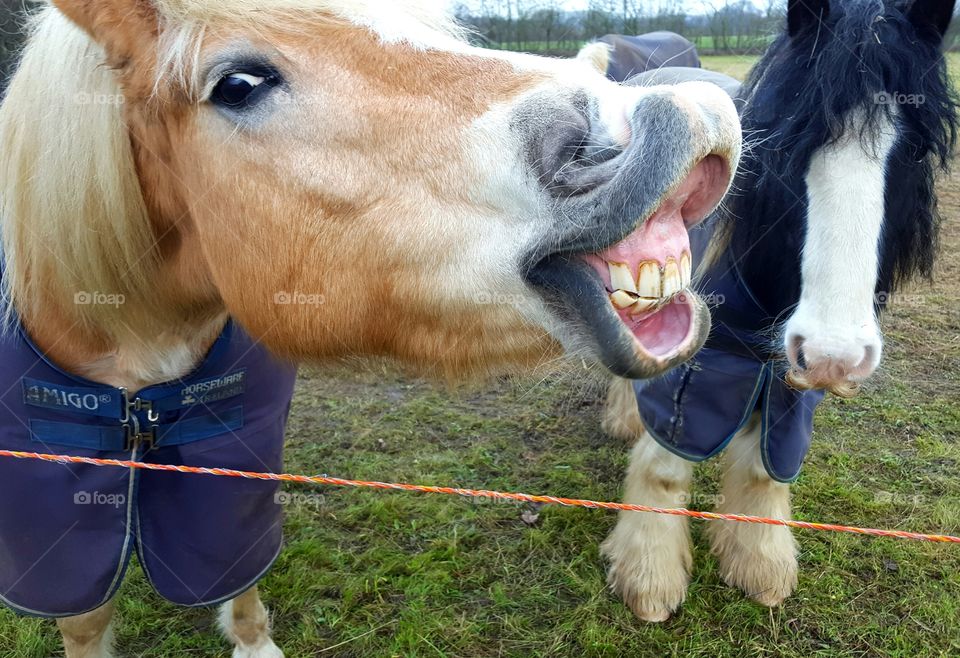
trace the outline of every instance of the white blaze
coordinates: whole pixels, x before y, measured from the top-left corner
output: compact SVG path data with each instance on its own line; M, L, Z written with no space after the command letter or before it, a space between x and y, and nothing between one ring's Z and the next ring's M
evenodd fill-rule
M818 149L814 155L806 178L808 207L806 240L802 257L802 293L797 311L787 324L787 349L793 361L798 342L803 341L802 351L808 368L827 368L841 377L859 380L871 375L880 362L882 341L875 313L875 290L879 271L879 253L885 213L886 165L896 141L896 129L891 121L883 121L865 147L861 138L861 119L852 121L841 141Z

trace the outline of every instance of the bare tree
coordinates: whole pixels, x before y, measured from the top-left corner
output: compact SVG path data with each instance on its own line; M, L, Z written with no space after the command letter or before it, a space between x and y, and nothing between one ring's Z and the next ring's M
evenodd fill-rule
M591 0L588 5L586 16L584 17L583 28L585 40L617 32L619 27L616 15L618 0Z

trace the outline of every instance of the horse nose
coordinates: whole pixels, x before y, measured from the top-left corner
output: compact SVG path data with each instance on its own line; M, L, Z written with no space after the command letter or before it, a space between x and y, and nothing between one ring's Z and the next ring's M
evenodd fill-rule
M544 129L538 131L533 160L541 185L556 198L565 199L591 191L620 177L638 188L659 186L679 182L699 163L707 161L712 193L703 205L712 210L726 191L741 154L740 124L733 102L721 89L709 83L687 82L682 84L647 88L621 89L616 98L595 106L568 106Z
M879 366L882 350L882 344L879 338L863 339L846 343L833 340L811 338L798 334L788 336L787 345L787 355L794 369L791 374L792 382L806 389L836 389L858 384L871 376Z

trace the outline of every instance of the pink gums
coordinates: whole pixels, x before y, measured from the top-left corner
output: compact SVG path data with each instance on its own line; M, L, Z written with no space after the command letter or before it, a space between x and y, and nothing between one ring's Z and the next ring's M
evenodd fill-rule
M635 277L642 263L656 261L663 268L670 257L679 262L682 255L690 252L689 236L679 208L669 201L645 223L622 241L604 251L597 254L590 254L583 257L599 274L607 288L611 289L608 263L619 263L627 265Z

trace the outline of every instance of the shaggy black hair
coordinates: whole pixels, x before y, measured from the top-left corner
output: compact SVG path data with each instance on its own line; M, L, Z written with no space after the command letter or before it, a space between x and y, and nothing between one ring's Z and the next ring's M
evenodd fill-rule
M850 127L852 115L867 117L860 136L868 148L880 119L894 118L899 136L887 166L886 212L877 293L888 293L913 275L931 276L940 220L933 183L937 169L946 167L957 142L958 101L949 79L938 30L912 24L905 3L879 0L835 0L821 5L823 21L812 19L794 33L779 36L747 78L742 95L746 102L741 116L748 145L733 196L728 199L724 217L731 222L730 245L748 285L771 315L781 316L800 300L801 260L806 224L806 176L812 155L821 147L839 140ZM906 95L916 103L900 103Z

